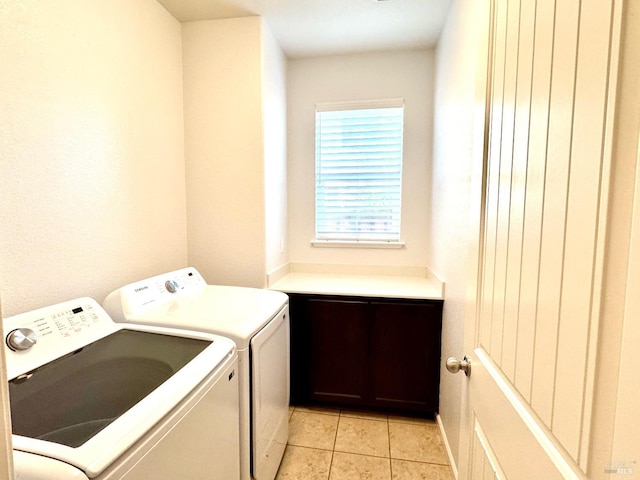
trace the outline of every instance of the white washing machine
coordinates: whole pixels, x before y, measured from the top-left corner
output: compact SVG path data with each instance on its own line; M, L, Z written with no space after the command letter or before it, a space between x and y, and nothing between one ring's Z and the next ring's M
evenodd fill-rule
M142 480L155 479L210 479L227 480L239 478L239 408L237 372L238 366L235 346L231 340L216 335L169 328L115 324L99 304L90 298L81 298L4 319L6 361L8 373L13 437L15 480L110 479Z
M241 479L274 480L288 440L289 368L289 341L288 296L280 292L252 288L208 285L196 269L190 267L129 284L109 294L103 305L115 321L175 327L218 334L230 338L236 343L239 359Z

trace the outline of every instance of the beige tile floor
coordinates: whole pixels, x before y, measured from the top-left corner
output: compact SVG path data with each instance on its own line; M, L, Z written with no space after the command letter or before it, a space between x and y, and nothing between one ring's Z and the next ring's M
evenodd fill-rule
M290 411L289 430L289 441L276 480L292 479L301 480L454 480L438 427L434 421L389 415L315 408L291 407Z

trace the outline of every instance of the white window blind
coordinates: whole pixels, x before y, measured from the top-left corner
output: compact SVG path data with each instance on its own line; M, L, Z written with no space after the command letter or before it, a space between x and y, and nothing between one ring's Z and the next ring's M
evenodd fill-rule
M324 104L316 106L316 239L330 241L400 242L403 129L403 109L402 100L380 101L361 104Z

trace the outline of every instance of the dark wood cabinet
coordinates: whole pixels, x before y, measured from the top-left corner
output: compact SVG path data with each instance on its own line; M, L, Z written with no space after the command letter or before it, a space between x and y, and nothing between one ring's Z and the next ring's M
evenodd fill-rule
M290 294L291 344L291 400L293 404L318 404L361 407L426 413L438 411L442 301Z
M318 299L309 299L308 317L311 327L311 369L310 373L311 389L310 393L313 399L323 401L339 401L347 403L360 403L366 400L366 383L363 373L366 369L367 351L366 336L368 303L356 301L341 301Z

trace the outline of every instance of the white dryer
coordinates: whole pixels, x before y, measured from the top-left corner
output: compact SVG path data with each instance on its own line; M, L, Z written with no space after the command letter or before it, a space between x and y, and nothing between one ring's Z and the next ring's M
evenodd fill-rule
M7 318L3 322L6 335L5 349L9 386L13 439L15 478L21 480L112 479L141 480L171 478L198 480L204 478L223 480L239 478L239 413L237 371L237 355L232 341L216 335L166 328L114 323L94 299L81 298Z
M208 285L196 269L190 267L129 284L109 294L102 305L115 321L174 327L217 334L230 338L236 343L239 359L241 480L271 480L275 478L288 438L289 370L289 339L288 296L284 293L254 288Z

